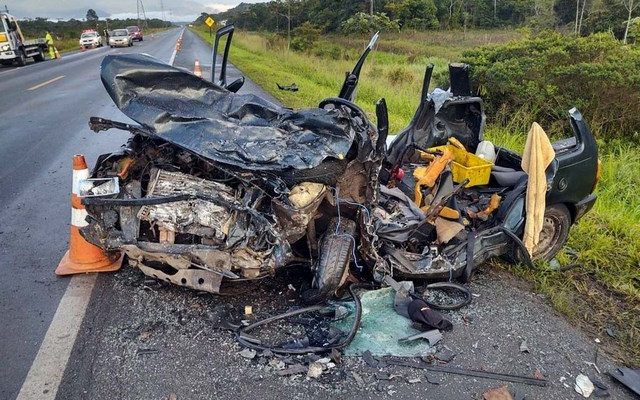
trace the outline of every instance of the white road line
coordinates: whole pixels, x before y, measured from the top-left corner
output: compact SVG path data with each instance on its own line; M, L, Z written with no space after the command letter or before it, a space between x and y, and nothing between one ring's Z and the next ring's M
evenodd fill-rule
M73 276L63 296L38 352L18 395L16 400L51 400L55 398L73 347L91 297L91 293L96 282L97 274L86 274Z
M174 46L174 49L171 56L169 60L169 65L173 65L174 64L177 53L177 46ZM184 30L186 28L183 28L176 42L180 40L183 36Z
M61 79L65 77L66 76L62 75L44 82L34 86L27 89L27 91L31 91L36 90L42 87Z

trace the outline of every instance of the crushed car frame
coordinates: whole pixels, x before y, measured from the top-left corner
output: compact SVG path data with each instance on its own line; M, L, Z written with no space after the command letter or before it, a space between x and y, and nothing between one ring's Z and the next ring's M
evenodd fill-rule
M524 228L527 179L518 154L497 146L490 162L481 156L475 171L451 155L475 156L483 140L485 121L482 99L472 94L467 65L450 65L450 89L428 92L433 65L427 66L419 106L409 126L390 140L385 99L377 101L375 126L353 100L362 67L376 40L376 35L345 80L338 97L324 100L315 108L291 110L250 94L237 94L245 79L226 84L227 47L224 52L220 77L212 83L146 55L129 54L105 57L100 74L105 88L121 111L140 125L133 125L92 117L89 126L96 132L112 128L128 130L133 134L121 151L100 156L88 181L83 182L81 195L88 212L88 225L81 230L84 238L108 251L125 251L129 262L147 275L179 285L217 293L222 282L259 279L273 274L280 268L293 265L312 269L314 278L304 296L311 303L331 297L352 275L354 279L382 281L386 275L437 280L460 278L468 281L475 268L490 257L503 256L526 263L531 259L521 240ZM573 137L553 145L556 155L546 171L547 183L545 219L540 241L531 258L551 259L565 243L571 226L594 205L598 165L596 143L580 113L574 108L568 113ZM216 36L215 49L221 36L233 34L233 26L226 26Z

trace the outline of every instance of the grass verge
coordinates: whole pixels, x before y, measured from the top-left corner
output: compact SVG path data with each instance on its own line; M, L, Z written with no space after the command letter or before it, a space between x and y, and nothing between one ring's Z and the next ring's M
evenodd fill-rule
M557 257L562 265L574 264L579 267L563 272L553 270L544 263L533 269L493 262L493 267L507 270L533 283L536 289L547 296L556 309L600 339L615 358L636 365L640 364L640 196L636 195L640 184L640 154L632 144L620 141L599 144L603 175L596 191L598 198L594 209L572 228L569 243ZM462 39L459 32L448 32L397 34L382 39L377 51L373 52L363 70L356 100L374 119L374 103L385 96L389 108L391 132L397 132L407 125L417 105L425 64L434 63L437 71L446 72L447 62L456 60L464 49L473 46L503 42L520 36L517 32L469 32ZM321 41L307 54L286 51L272 39L255 33L236 32L230 60L249 77L291 108L315 106L320 100L337 95L345 72L352 68L365 39L331 38ZM515 132L508 127L488 126L486 137L499 145L516 150L523 148L526 132ZM299 92L279 91L275 83L289 84L294 82L301 88ZM204 40L209 41L208 31L195 29ZM616 337L607 336L607 327Z

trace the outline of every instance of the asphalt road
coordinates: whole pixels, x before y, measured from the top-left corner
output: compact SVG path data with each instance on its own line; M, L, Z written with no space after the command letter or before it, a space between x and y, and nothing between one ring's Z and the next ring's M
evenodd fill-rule
M116 274L100 274L56 396L60 399L84 399L301 398L427 398L450 399L478 398L486 388L501 386L501 382L414 370L400 367L368 367L360 358L350 357L315 381L302 376L278 377L270 362L301 363L305 358L282 358L261 354L251 360L241 357L233 335L223 328L225 323L264 317L298 304L302 277L293 270L259 285L249 283L233 288L235 296L212 296L148 279L135 269L125 268ZM97 155L116 149L126 140L128 134L109 131L94 135L87 127L88 118L95 115L118 120L126 120L108 98L99 79L98 67L104 54L141 51L169 62L180 30L175 29L150 38L130 49L99 49L17 69L0 69L0 223L0 264L3 274L0 284L0 399L14 399L21 387L69 281L52 273L67 247L71 172L70 159L74 153L85 153L91 166ZM471 306L449 314L455 325L434 352L451 351L457 355L449 365L530 376L537 370L550 380L547 388L507 384L512 393L525 394L527 399L578 399L572 383L580 371L606 383L611 389L613 398L631 398L629 394L587 363L596 360L603 373L614 365L605 355L596 356L597 344L550 309L544 298L507 276L480 272L470 287L476 295ZM203 77L210 77L211 48L188 30L184 32L182 49L175 57L174 65L192 70L196 58L203 64ZM251 92L276 101L248 80L241 92ZM229 66L229 82L239 76L241 71ZM243 316L244 305L253 305L254 317ZM528 341L529 352L520 352L522 340ZM390 374L395 376L391 381L378 378Z
M95 115L122 120L127 120L113 104L104 89L99 77L99 66L104 55L131 52L145 52L168 62L181 29L174 29L155 35L146 37L144 42L136 42L132 48L112 49L105 47L65 56L59 60L31 64L21 68L0 68L0 189L0 269L2 275L0 285L0 399L13 398L19 390L69 281L55 276L53 272L67 247L70 209L71 156L77 153L85 154L90 166L99 154L117 149L128 138L126 133L113 131L97 134L90 131L87 124L89 117Z

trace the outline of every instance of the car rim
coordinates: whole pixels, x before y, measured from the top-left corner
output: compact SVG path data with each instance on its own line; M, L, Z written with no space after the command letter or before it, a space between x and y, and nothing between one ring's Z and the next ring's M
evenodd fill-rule
M560 221L556 218L552 216L545 216L542 229L539 237L539 241L534 251L534 259L542 259L555 245L560 235Z

